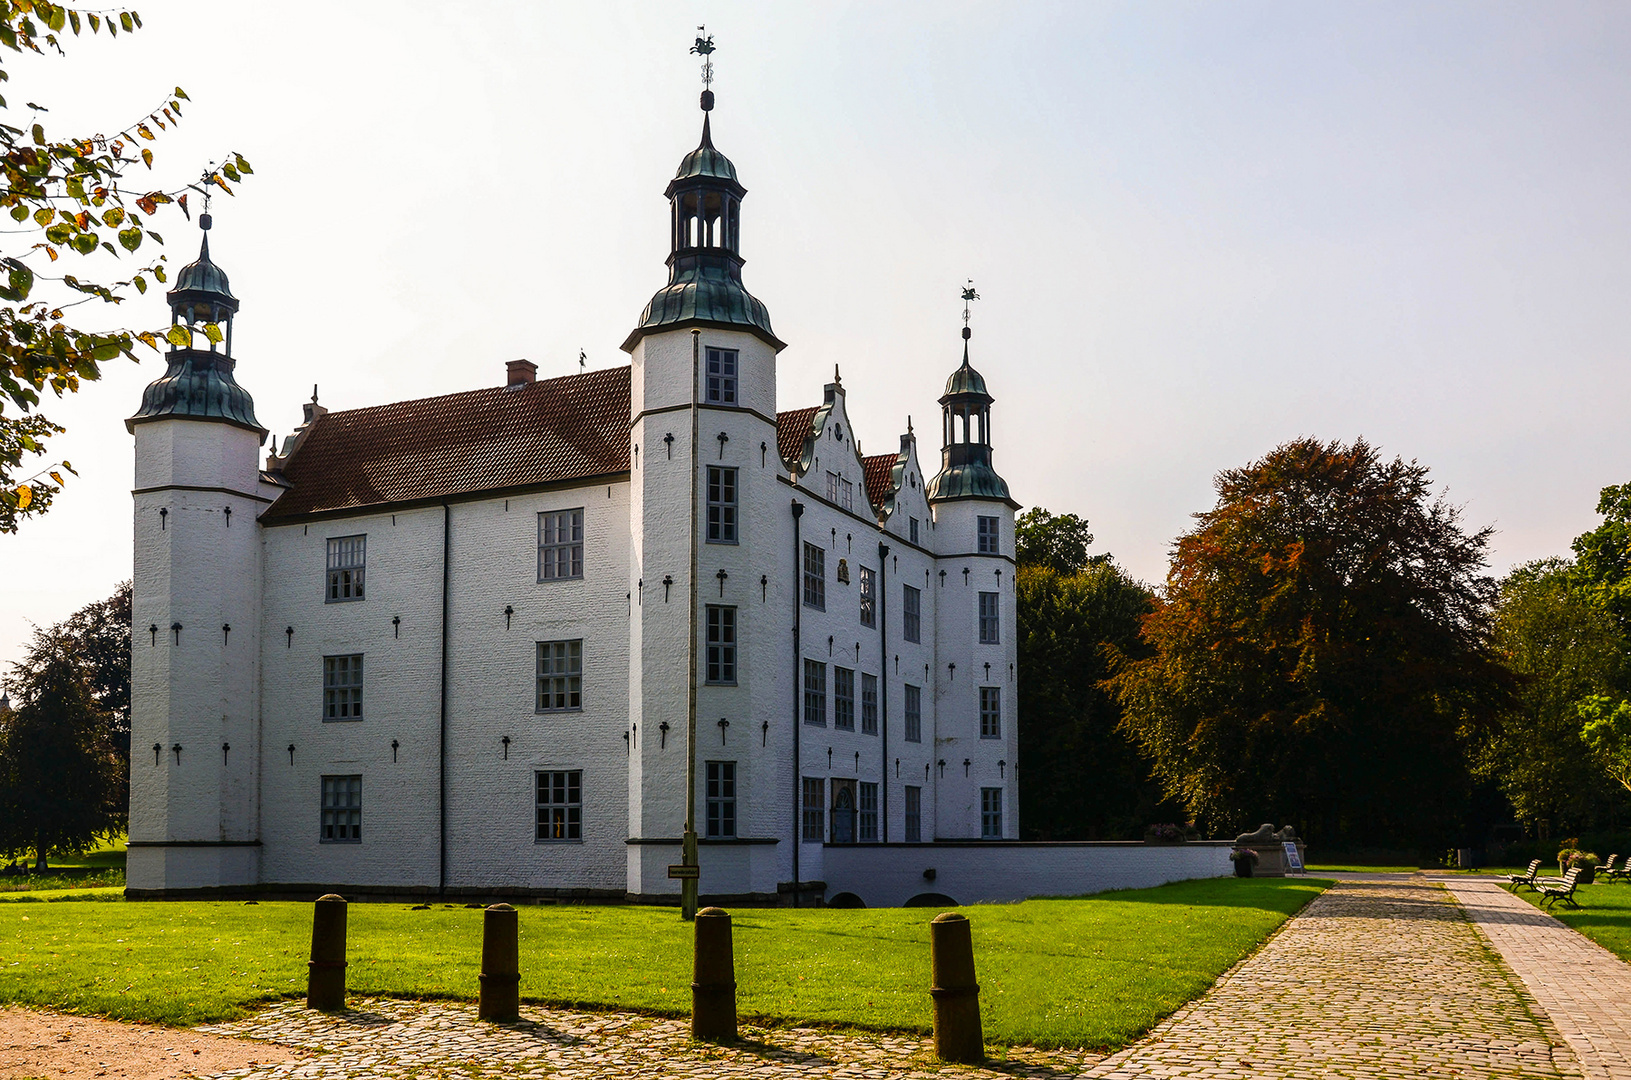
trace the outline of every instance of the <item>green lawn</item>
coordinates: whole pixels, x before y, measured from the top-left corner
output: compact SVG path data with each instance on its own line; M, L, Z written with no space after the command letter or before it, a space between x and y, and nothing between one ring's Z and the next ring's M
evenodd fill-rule
M1311 864L1307 866L1308 873L1413 873L1420 869L1413 865L1365 865L1343 864Z
M986 1040L994 1044L1119 1047L1204 990L1327 885L1324 880L1222 878L1073 899L963 908L972 921ZM12 1002L132 1020L192 1024L242 1015L257 1002L304 993L311 904L117 903L0 904L0 1005ZM927 926L935 912L921 909L742 909L734 920L739 1009L744 1016L775 1023L808 1022L886 1030L928 1031L931 1023ZM668 908L562 905L521 908L522 996L538 1003L635 1009L670 1015L689 1015L690 929ZM349 907L349 987L353 993L471 1000L476 995L481 912L450 905L416 912L404 905L359 903Z
M1622 959L1631 962L1631 884L1616 882L1577 886L1575 897L1581 910L1570 909L1560 901L1544 908L1563 922L1609 950ZM1543 898L1537 893L1519 888L1518 895L1538 906Z

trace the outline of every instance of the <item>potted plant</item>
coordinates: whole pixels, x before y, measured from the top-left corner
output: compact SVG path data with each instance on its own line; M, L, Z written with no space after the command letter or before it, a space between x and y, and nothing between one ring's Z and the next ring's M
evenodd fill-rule
M1577 883L1584 884L1593 883L1595 879L1595 870L1600 864L1600 859L1595 853L1576 851L1568 861L1569 868L1578 868L1580 872L1577 878Z
M1236 847L1231 850L1229 857L1234 866L1235 877L1249 878L1253 876L1253 869L1259 860L1259 853L1250 847Z
M1186 842L1186 829L1181 825L1169 824L1155 824L1147 826L1144 831L1144 843L1171 844Z
M1578 846L1578 838L1569 838L1562 841L1557 856L1560 876L1567 871L1571 859L1580 853Z

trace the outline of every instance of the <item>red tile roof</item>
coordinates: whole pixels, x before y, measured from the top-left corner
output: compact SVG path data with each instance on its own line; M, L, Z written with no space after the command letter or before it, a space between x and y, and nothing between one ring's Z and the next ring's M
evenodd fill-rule
M799 409L777 412L777 425L778 448L783 461L794 464L800 459L805 441L811 435L813 419L819 407L810 407Z
M283 472L291 487L263 514L263 520L287 519L325 511L358 509L494 490L504 490L625 472L629 470L630 368L625 366L537 382L514 388L499 387L326 414L318 419Z
M882 510L893 493L892 471L898 460L899 454L883 454L863 456L864 474L868 497L873 507Z

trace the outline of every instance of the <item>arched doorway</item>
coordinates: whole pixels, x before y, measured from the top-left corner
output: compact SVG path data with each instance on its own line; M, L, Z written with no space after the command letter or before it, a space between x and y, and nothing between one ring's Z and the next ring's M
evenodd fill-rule
M853 789L849 784L837 786L834 796L832 814L831 842L847 844L855 842L855 798Z

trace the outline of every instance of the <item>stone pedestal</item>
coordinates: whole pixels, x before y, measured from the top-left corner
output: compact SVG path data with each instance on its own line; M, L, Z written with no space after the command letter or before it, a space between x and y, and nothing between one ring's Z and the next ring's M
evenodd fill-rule
M1253 877L1283 877L1289 872L1282 843L1276 842L1271 844L1260 844L1256 843L1237 845L1248 847L1257 852L1259 859L1253 870ZM1306 868L1306 845L1300 840L1296 842L1299 855Z

